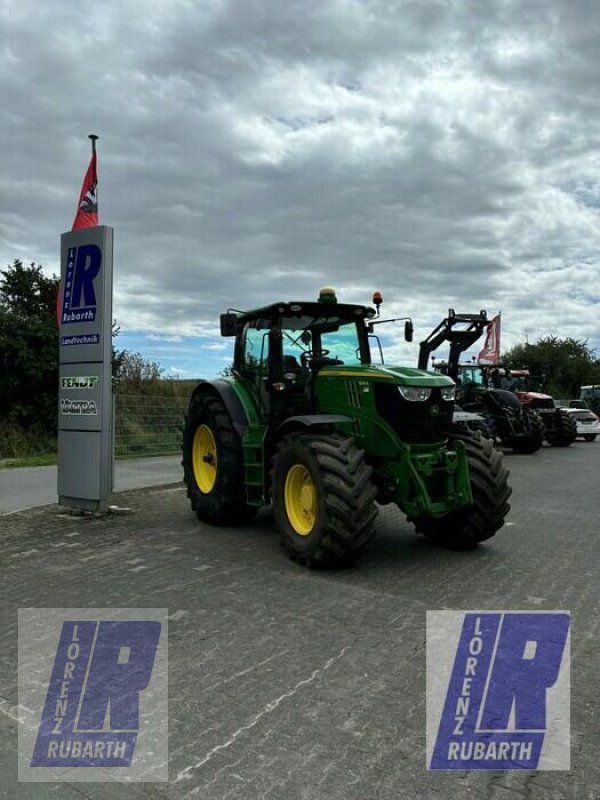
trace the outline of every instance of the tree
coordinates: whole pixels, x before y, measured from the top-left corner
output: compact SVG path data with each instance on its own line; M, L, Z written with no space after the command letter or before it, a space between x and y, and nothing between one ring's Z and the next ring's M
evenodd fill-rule
M163 370L157 362L146 360L141 353L126 350L114 351L113 362L113 382L130 392L141 389L143 385L161 380Z
M42 271L42 267L33 262L26 268L20 260L16 259L6 270L0 270L3 279L0 283L0 308L20 318L28 318L39 316L47 319L52 318L56 330L56 297L59 281L58 277L47 278Z
M544 376L545 391L557 398L577 397L580 385L600 382L600 362L596 357L594 351L589 348L587 342L570 338L562 339L552 336L539 339L535 344L525 343L517 345L503 355L502 362L512 369L528 368L532 375Z
M0 269L0 415L8 422L25 429L35 428L45 432L55 432L57 419L58 359L56 308L56 296L59 280L56 276L49 278L44 275L40 266L32 262L27 268L20 260L16 259L5 271Z

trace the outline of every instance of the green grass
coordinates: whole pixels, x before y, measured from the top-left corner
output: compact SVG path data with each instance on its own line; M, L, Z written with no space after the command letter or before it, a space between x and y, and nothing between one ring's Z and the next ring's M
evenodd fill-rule
M48 466L57 464L57 453L46 453L36 455L12 458L0 459L0 469L5 469L23 467Z
M0 469L9 469L25 467L48 466L58 464L58 458L56 453L45 454L15 458L0 459ZM168 450L139 452L138 453L126 452L115 455L115 460L122 461L138 460L142 458L167 456L172 455L180 455L182 449L178 448L172 448Z
M178 455L181 451L182 427L190 388L172 385L168 382L158 382L151 393L136 395L118 393L116 397L115 436L115 455L117 459L138 459L144 457ZM0 469L53 465L57 463L57 437L42 430L39 425L24 430L15 424L0 426ZM175 388L182 393L177 395Z

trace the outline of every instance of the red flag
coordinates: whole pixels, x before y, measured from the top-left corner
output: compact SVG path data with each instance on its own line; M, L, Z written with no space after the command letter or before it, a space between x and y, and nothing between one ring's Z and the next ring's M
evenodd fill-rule
M500 313L488 323L487 332L485 343L483 348L480 352L478 358L478 364L486 364L495 365L499 363L500 357Z
M94 148L88 169L85 176L82 186L75 218L73 223L72 230L96 226L98 225L98 215L96 191L97 183L96 160L96 153Z

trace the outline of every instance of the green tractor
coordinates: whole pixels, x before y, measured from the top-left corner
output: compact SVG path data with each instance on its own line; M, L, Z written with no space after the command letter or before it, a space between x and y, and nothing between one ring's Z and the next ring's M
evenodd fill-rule
M578 399L570 401L569 406L575 408L587 409L593 412L598 416L600 416L600 385L585 385L580 387L580 394Z
M245 312L231 310L221 316L221 335L236 337L231 376L198 383L191 398L184 428L182 462L188 497L199 519L217 525L234 524L251 518L260 507L271 505L283 546L295 561L313 567L335 565L354 560L370 541L378 504L395 503L422 534L434 542L458 549L470 548L494 535L502 526L509 508L508 472L490 441L453 425L455 384L450 378L407 367L372 364L370 343L382 352L374 326L387 321L379 318L380 294L372 297L376 307L338 303L333 290L323 289L317 301L281 302ZM405 338L412 341L412 322L405 320Z

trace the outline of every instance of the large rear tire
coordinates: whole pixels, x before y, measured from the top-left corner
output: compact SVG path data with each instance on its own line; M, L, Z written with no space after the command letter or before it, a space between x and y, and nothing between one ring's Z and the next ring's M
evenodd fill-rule
M219 397L203 392L192 397L186 418L183 435L183 457L184 481L191 504L199 519L217 525L233 524L251 518L256 512L256 508L247 505L244 480L244 461L241 442L223 402Z
M575 419L566 411L562 409L557 409L555 413L555 429L546 432L546 440L553 446L568 447L576 440L577 434L577 427Z
M491 441L477 434L469 436L465 435L453 436L449 443L450 448L453 441L459 440L464 443L468 462L473 500L472 505L441 517L423 516L411 519L419 533L423 534L433 543L457 550L473 549L477 544L490 538L504 525L505 518L510 508L508 501L512 491L508 483L508 471L503 465L503 456L493 445Z
M322 435L306 433L293 433L282 440L273 461L273 511L283 547L293 560L310 567L336 566L353 561L369 542L373 532L373 524L377 511L375 504L376 489L372 480L372 469L365 463L364 452L357 447L354 440L340 434Z

